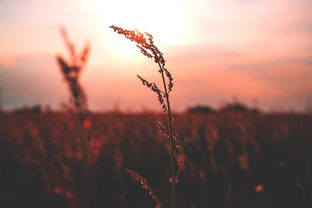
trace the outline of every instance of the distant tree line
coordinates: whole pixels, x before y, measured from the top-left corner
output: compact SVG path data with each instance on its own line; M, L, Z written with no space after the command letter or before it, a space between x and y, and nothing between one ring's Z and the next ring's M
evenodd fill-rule
M208 113L227 112L246 112L255 113L259 113L262 111L258 108L254 107L250 107L243 103L238 101L232 101L234 102L227 103L222 106L218 109L216 109L208 105L196 105L188 108L187 111L187 112L192 113Z

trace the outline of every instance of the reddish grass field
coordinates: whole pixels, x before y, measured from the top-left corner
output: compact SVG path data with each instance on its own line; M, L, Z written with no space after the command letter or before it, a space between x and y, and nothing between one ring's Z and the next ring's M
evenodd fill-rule
M161 137L152 123L153 119L162 118L161 115L151 113L131 114L114 113L98 114L91 114L82 125L73 114L67 113L1 113L0 119L0 208L18 208L22 207L43 208L82 207L87 208L144 208L153 207L154 203L146 191L142 188L125 173L125 168L132 169L144 176L149 182L163 205L169 208L170 200L170 183L169 156L164 150ZM311 165L312 151L312 115L291 114L231 113L194 114L188 113L174 115L176 128L184 147L185 155L185 168L177 185L177 207L182 208L245 208L311 207L311 198L312 170ZM87 139L88 155L84 162L79 151L79 139L82 135Z

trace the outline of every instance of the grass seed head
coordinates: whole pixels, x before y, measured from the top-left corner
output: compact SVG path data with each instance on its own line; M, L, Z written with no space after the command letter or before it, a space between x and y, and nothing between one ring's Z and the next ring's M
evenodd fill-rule
M128 168L125 169L128 175L135 181L139 182L142 188L147 190L149 196L156 202L155 207L156 208L161 208L162 206L157 196L152 188L145 178L141 176L141 175L130 169L126 169Z

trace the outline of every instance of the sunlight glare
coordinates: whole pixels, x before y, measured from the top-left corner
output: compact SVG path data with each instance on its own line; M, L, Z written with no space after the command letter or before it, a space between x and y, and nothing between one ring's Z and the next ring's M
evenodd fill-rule
M147 32L154 35L155 42L159 45L171 45L184 44L188 41L185 37L186 25L187 21L185 16L183 14L183 4L184 0L174 0L170 1L162 0L154 1L150 2L145 0L139 0L125 1L121 0L109 1L109 2L101 0L93 0L89 3L92 5L92 10L97 11L95 13L103 15L98 19L102 19L111 24L122 27L125 29L137 29L142 32ZM111 9L109 11L105 10L109 5Z

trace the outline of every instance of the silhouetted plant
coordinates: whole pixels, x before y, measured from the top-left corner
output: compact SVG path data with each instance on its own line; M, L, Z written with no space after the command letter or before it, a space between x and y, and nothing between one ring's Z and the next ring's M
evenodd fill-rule
M58 63L64 78L69 88L71 96L71 102L75 111L80 127L78 130L79 150L77 153L77 160L79 161L80 169L79 173L75 173L75 169L70 169L74 178L78 174L80 178L79 182L81 187L78 191L75 200L70 199L72 203L71 207L88 207L88 193L89 167L90 163L93 163L93 151L98 152L99 150L97 148L91 147L90 142L93 140L90 140L88 132L91 125L91 121L88 110L87 101L86 95L79 81L82 69L84 68L87 62L90 49L89 43L87 42L81 52L77 52L75 45L71 42L66 31L64 27L60 27L60 32L65 44L67 51L68 49L69 57L68 61L62 55L57 55L56 59ZM89 146L91 148L91 152L89 155Z
M75 45L70 41L66 32L65 28L61 27L60 32L61 34L70 57L69 60L67 60L59 54L56 58L62 73L71 93L71 101L74 105L76 111L81 112L87 111L87 101L86 96L78 80L82 70L86 64L90 50L90 46L87 42L84 47L80 53L77 53Z
M138 47L143 55L154 60L154 62L158 65L159 69L158 71L161 75L163 84L163 91L154 83L148 81L142 77L138 75L136 76L141 80L142 84L146 86L156 93L160 104L163 110L167 115L167 126L165 127L160 121L156 121L155 123L165 140L164 144L169 153L170 157L170 167L171 177L168 179L171 184L171 207L175 208L175 186L178 181L179 176L183 167L183 150L177 135L173 127L173 119L171 113L169 94L172 90L173 86L173 78L171 74L165 67L165 60L161 51L154 45L153 36L147 32L143 33L136 30L126 30L122 28L111 25L110 27L119 34L124 35L128 39L135 42L137 47ZM177 164L179 168L176 172L176 164Z
M69 54L69 61L67 61L59 54L56 58L62 73L71 93L71 102L73 103L75 111L78 113L79 120L84 128L88 128L91 123L90 119L88 119L86 115L88 111L87 103L87 99L83 89L78 81L82 70L85 66L87 61L90 49L89 43L87 41L84 47L80 53L77 52L75 45L71 42L69 38L66 30L64 27L60 27L60 32L65 44ZM81 134L80 139L80 147L82 154L82 158L85 159L87 158L87 138L85 138L85 135Z

